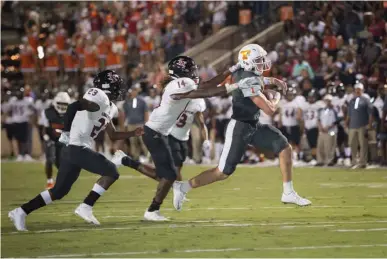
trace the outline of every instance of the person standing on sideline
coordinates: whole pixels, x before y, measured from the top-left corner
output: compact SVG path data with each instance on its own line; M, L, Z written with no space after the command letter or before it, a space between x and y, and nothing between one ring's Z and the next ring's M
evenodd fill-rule
M348 105L348 112L346 120L346 123L349 130L349 144L351 148L352 154L352 169L362 168L366 168L367 159L368 155L368 139L367 132L370 127L371 129L372 121L372 105L368 98L363 96L364 86L362 83L356 83L354 87L355 89L354 98L351 99ZM358 149L360 145L360 159L358 164L357 159Z
M137 95L141 89L140 84L135 84L133 88L129 90L129 98L123 103L123 108L125 115L127 126L127 130L131 130L144 125L148 120L149 116L148 107L146 103L142 98ZM134 137L130 139L130 152L133 159L138 160L142 152L144 156L147 156L148 151L141 137Z
M336 146L338 129L337 128L338 117L336 112L332 103L333 96L329 94L324 97L324 101L326 105L319 113L318 118L318 123L319 133L317 147L317 162L316 166L321 166L325 165L332 166L334 165L334 158Z

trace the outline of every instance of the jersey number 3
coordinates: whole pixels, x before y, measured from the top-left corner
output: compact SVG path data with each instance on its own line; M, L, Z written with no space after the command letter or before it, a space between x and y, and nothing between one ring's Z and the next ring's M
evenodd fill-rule
M105 126L106 120L105 118L101 118L97 121L101 124L98 126L94 126L91 132L90 136L93 138L95 138L99 133L104 126Z

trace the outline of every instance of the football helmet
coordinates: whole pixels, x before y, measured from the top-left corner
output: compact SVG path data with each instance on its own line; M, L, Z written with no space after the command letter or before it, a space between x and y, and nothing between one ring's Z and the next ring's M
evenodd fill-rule
M336 93L339 98L343 98L345 94L346 90L343 83L340 83L336 88Z
M311 90L308 94L308 102L311 103L311 104L316 102L317 101L317 97L318 95L316 90L315 89L311 89Z
M294 87L290 87L286 93L286 97L285 95L286 100L290 102L290 101L294 100L295 96L296 98L297 93L297 89Z
M100 89L106 93L110 101L115 101L119 100L124 96L127 91L127 87L124 86L123 80L115 71L111 70L105 70L99 73L98 73L96 77L94 78L93 83L94 87Z
M238 57L238 61L243 69L246 71L250 71L258 75L260 75L265 71L270 70L271 66L271 61L266 57L267 53L260 45L256 44L249 44L245 46L239 51Z
M55 109L60 115L64 115L66 113L68 105L70 104L71 100L71 99L67 92L58 92L53 100L53 103L52 103Z
M168 70L169 76L175 79L177 78L186 77L191 79L197 84L199 83L198 68L194 60L191 58L187 56L178 56L174 58L168 63Z

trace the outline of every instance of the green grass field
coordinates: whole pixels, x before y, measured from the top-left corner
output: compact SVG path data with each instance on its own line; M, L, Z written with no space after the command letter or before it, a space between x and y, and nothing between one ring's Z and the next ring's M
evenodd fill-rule
M120 169L121 178L96 204L94 214L101 221L101 226L97 227L88 224L72 213L92 187L97 176L84 171L68 196L58 202L31 214L27 219L28 233L17 233L7 218L7 212L41 192L45 183L42 164L10 163L2 163L2 192L1 231L2 257L270 257L387 257L387 169L355 171L332 169L296 168L294 174L295 189L302 195L312 200L313 206L301 208L280 203L282 187L280 174L278 168L264 168L240 167L229 180L191 191L188 198L192 200L185 204L182 212L174 211L171 200L172 196L168 196L162 211L167 216L171 217L171 223L153 223L140 221L154 194L156 183L126 168ZM186 166L183 172L185 179L202 171L206 167Z

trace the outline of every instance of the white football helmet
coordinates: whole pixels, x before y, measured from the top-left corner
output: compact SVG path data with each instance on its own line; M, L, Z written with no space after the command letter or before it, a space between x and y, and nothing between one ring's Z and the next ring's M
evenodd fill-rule
M68 106L71 102L71 99L68 93L66 92L58 92L53 101L53 105L55 109L58 113L62 115L65 114Z
M271 66L271 61L266 57L267 53L260 45L256 44L249 44L245 46L239 51L238 57L238 61L243 69L246 71L250 71L258 75L260 75L265 71L270 70Z

